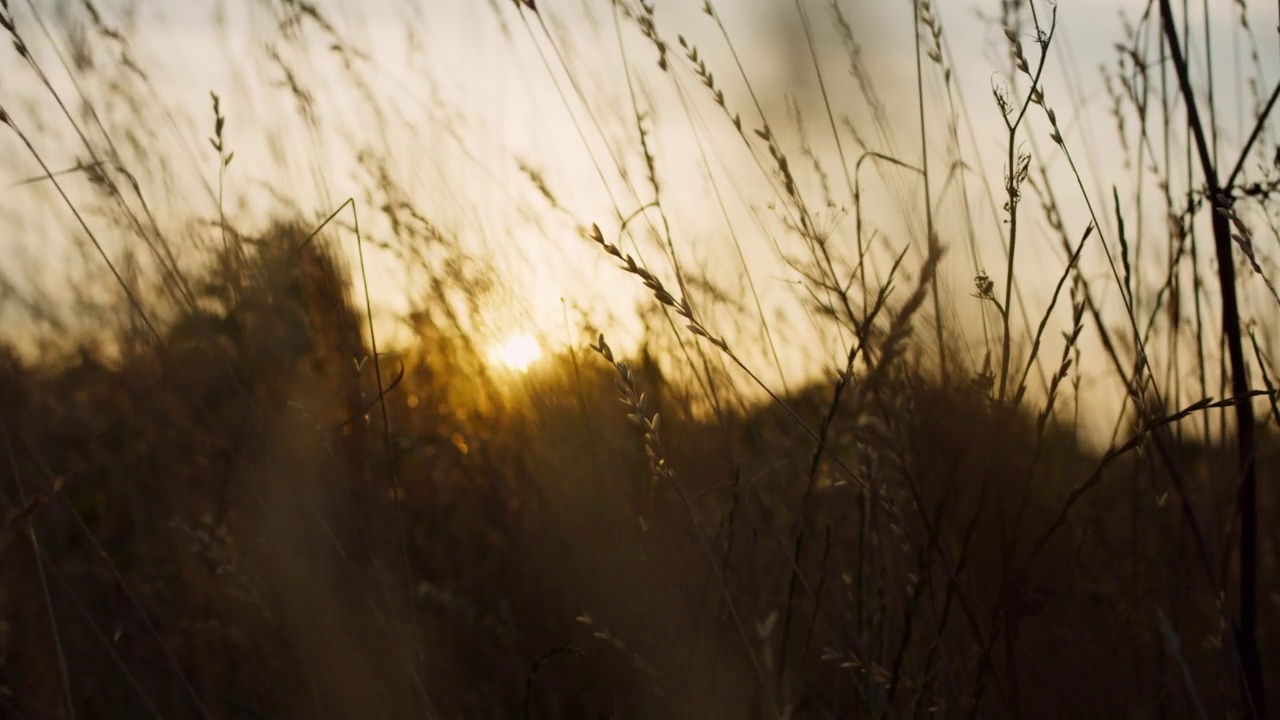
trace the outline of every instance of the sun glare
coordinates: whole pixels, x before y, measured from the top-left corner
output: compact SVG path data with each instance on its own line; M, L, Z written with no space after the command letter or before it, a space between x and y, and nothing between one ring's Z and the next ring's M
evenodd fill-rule
M502 343L493 347L488 354L490 362L511 371L521 372L525 370L542 356L542 350L536 338L529 335L517 335L509 338Z

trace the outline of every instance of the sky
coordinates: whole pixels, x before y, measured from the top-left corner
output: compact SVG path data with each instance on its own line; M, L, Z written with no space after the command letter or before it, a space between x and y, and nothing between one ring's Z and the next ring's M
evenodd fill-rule
M722 0L714 5L724 31L691 0L654 0L656 28L667 44L672 72L659 71L655 46L605 0L540 0L537 15L504 0L384 0L303 4L265 0L119 0L95 5L103 23L128 39L125 47L96 31L80 3L13 2L14 15L34 55L66 98L86 91L114 134L131 139L139 157L164 156L165 167L140 176L162 221L179 227L193 216L217 217L218 160L206 141L211 129L210 91L222 97L227 143L237 156L227 173L224 206L239 218L266 217L286 200L317 220L352 196L366 219L371 152L417 207L469 252L490 262L503 280L506 300L481 317L477 330L498 339L529 331L551 344L578 340L587 324L630 339L641 330L634 308L647 302L643 289L579 235L592 222L674 286L675 269L654 236L659 216L645 211L620 236L621 220L653 200L633 113L643 109L678 262L704 271L752 316L755 293L768 320L755 326L700 300L756 368L773 365L760 325L793 331L779 368L762 372L771 384L787 385L834 363L847 341L799 311L796 273L777 252L786 214L760 142L749 152L681 55L680 36L697 48L747 129L773 128L810 198L822 197L820 181L799 148L806 142L827 175L837 206L819 209L841 258L856 256L844 171L864 149L888 153L911 165L922 163L912 4L840 0L890 121L889 137L876 136L867 104L857 90L828 0ZM980 339L984 305L972 297L972 275L981 270L1002 281L1000 193L1006 138L991 92L1009 77L1008 48L995 1L936 0L931 9L943 28L944 59L954 78L950 99L935 67L924 61L925 135L940 237L950 250L944 278L950 319ZM1147 4L1134 0L1062 0L1043 84L1080 172L1085 193L1073 192L1066 158L1054 149L1043 114L1032 113L1018 143L1058 179L1069 235L1083 234L1090 200L1109 228L1111 187L1133 188L1134 168L1125 165L1100 66L1114 68L1125 25L1141 17ZM1214 0L1192 14L1192 61L1203 68L1205 27L1212 28L1220 151L1231 157L1249 127L1250 47L1238 30L1241 4ZM53 228L69 226L52 188L38 183L5 192L0 218L23 231L0 239L10 282L48 288L65 267ZM920 264L924 190L916 175L873 164L863 171L865 224L877 239L877 268L903 248L916 248L906 267ZM75 165L78 143L31 71L0 75L0 100L55 168ZM1037 320L1064 260L1060 247L1047 234L1038 203L1029 199L1017 266L1022 291ZM370 254L374 303L387 317L403 311L423 281L387 255ZM1244 10L1257 37L1261 93L1280 77L1274 7L1249 2ZM955 183L942 187L949 170L947 120L953 106L957 110L971 207L965 218ZM0 138L5 186L41 174L12 134ZM78 89L57 65L80 37L97 84ZM1149 195L1121 198L1127 214L1163 223ZM837 124L859 127L862 146L842 128L838 147L822 97L825 88ZM290 33L278 19L311 6L333 31L305 16ZM1107 278L1105 254L1085 258L1090 277ZM312 100L313 124L288 89L291 81ZM142 103L112 89L111 81L144 88ZM1026 15L1020 34L1034 62L1036 53ZM146 76L145 86L119 64L127 56ZM535 170L556 201L546 199L525 169ZM345 69L334 38L355 51ZM812 54L803 28L806 15L814 40ZM1038 3L1042 21L1054 7Z

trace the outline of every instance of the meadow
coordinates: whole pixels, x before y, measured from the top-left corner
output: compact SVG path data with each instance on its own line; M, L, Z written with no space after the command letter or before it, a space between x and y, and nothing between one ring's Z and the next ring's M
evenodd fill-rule
M353 21L354 5L285 0L208 3L209 20L155 16L161 4L0 2L7 47L0 77L0 220L6 227L0 271L0 716L14 718L568 718L1273 717L1280 705L1280 437L1276 381L1280 164L1271 7L1149 0L1115 13L1029 0L990 1L962 26L984 33L957 42L996 51L956 63L949 28L974 9L954 1L744 3L641 0L394 2L394 31ZM1117 34L1100 67L1083 69L1059 30L1085 11ZM405 51L394 73L377 54Z

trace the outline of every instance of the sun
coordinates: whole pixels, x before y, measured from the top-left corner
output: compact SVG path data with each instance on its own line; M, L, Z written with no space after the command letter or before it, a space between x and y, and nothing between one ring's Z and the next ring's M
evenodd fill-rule
M536 338L530 335L517 335L509 338L500 344L493 346L488 354L489 361L510 371L523 372L542 356L542 349Z

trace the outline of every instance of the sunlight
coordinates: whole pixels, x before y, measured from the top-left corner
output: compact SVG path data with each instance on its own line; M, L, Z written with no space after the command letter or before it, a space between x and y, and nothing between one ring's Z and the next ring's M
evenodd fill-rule
M530 335L517 335L509 338L502 343L493 347L488 354L489 361L510 371L523 372L542 356L542 349L536 338Z

